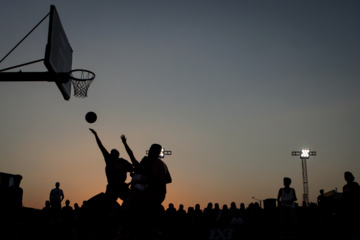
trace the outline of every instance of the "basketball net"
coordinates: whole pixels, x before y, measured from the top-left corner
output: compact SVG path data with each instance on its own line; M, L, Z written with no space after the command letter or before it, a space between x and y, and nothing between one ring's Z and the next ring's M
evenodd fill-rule
M92 72L87 70L81 69L75 69L77 70L72 70L69 75L69 77L73 85L74 89L74 96L83 98L87 97L87 92L90 85L93 81L95 77L95 74Z

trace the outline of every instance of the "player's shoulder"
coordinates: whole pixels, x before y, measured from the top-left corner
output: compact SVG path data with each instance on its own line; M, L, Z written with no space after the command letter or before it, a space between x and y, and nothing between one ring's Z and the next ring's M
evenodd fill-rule
M123 158L120 158L121 162L126 165L131 166L133 165L127 160Z
M159 159L154 160L155 163L159 165L164 165L165 164L162 160L158 158Z
M131 163L129 161L123 158L119 158L122 162Z

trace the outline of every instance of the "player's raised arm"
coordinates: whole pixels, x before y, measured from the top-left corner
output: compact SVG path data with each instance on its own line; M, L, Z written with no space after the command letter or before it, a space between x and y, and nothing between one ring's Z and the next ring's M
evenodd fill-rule
M106 155L109 155L108 151L106 149L103 145L101 141L98 136L96 131L90 128L89 130L93 133L96 139L96 141L101 151L105 158Z
M121 135L121 139L127 152L129 156L131 161L135 168L139 168L140 164L139 163L134 156L133 152L132 151L128 145L127 143L127 139L126 139L125 135Z

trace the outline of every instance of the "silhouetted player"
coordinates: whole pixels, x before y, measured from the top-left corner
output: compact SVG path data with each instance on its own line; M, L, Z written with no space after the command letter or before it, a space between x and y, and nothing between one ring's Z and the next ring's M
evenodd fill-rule
M124 183L127 177L127 172L132 172L133 168L131 164L126 160L122 158L119 158L120 154L116 149L112 149L110 154L106 149L101 142L96 132L92 129L89 130L95 135L96 141L104 157L106 165L105 170L108 183L105 194L108 201L115 202L119 198L123 200L125 199L129 191L128 184Z
M145 197L144 202L148 207L156 209L157 207L161 205L165 198L166 194L166 184L171 183L172 181L170 174L166 165L163 161L159 159L160 153L161 155L162 146L158 144L152 144L149 150L148 156L146 156L142 159L140 163L136 160L132 151L128 145L126 137L122 134L121 138L127 152L135 168L135 171L140 171L144 178L144 182L147 186L145 190Z

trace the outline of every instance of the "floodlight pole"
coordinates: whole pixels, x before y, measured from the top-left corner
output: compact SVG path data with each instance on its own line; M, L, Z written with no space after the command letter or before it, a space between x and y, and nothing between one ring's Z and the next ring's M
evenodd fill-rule
M170 150L166 150L163 148L162 148L159 158L164 158L166 154L167 155L172 155L172 151ZM150 153L149 152L149 150L146 150L146 154Z
M307 149L303 149L302 151L292 151L292 156L300 156L301 162L302 160L302 166L303 184L303 192L304 190L303 197L303 202L305 202L307 206L309 202L308 184L307 169L306 160L310 158L310 156L316 156L316 151L311 151Z

